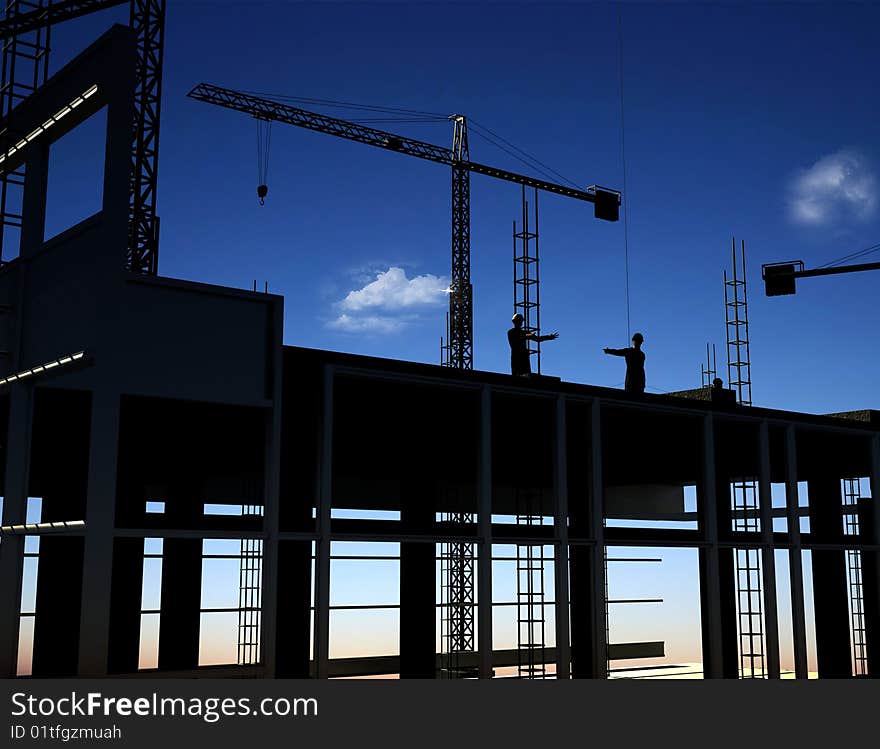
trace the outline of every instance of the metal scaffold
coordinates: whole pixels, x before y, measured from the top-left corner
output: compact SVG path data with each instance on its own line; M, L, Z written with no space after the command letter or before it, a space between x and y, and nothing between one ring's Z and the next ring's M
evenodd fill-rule
M544 544L516 544L517 604L518 677L525 679L542 679L547 677L546 664L545 563ZM540 493L519 487L516 494L517 525L528 528L543 524L540 506Z
M5 121L16 106L44 84L47 78L50 46L50 27L46 26L8 36L3 40L2 69L2 80L0 84L0 119ZM0 257L11 254L18 254L17 240L22 224L22 203L25 173L25 164L12 171L0 173L0 249ZM51 4L50 0L27 1L13 0L6 4L4 20L14 22L24 13L44 10Z
M735 548L735 559L740 678L766 678L764 618L762 599L762 572L760 550L756 548ZM744 241L738 259L734 239L732 243L732 277L724 273L725 309L729 387L736 391L738 404L752 406L748 309ZM758 486L756 481L734 481L731 490L733 531L756 534L760 531Z
M526 335L534 334L534 338L525 338L530 357L535 357L536 365L535 372L541 374L540 312L538 209L538 200L537 189L534 190L534 231L530 226L529 203L526 199L525 186L522 186L522 224L517 232L517 221L513 220L513 266L514 310L523 316L523 330Z
M476 668L462 666L462 654L475 651L475 632L474 621L475 601L474 597L475 565L474 544L456 541L442 544L440 550L441 572L441 633L440 678L454 679L476 676ZM474 522L474 514L462 512L442 513L441 520L456 524L470 524Z
M717 360L716 356L715 345L707 342L706 347L706 359L705 363L701 364L701 386L705 388L712 386L714 380L717 375ZM711 347L711 357L710 354L710 345Z
M5 15L0 23L0 37L4 42L0 112L5 122L11 110L45 83L48 75L49 36L52 25L127 3L130 7L129 23L136 35L136 86L132 114L131 173L129 199L129 239L125 268L135 272L155 275L157 271L159 222L156 212L156 199L165 12L165 0L13 0L7 3ZM19 229L21 225L21 195L24 166L13 172L0 174L0 235L8 228ZM0 134L0 149L7 149L17 136L6 128ZM5 257L13 255L4 245L4 238L0 236L0 253Z
M262 539L252 538L241 538L240 543L238 629L238 665L254 664L260 662L261 630L261 611L263 543ZM246 516L262 514L262 505L243 505L242 514Z
M861 551L857 549L846 549L849 598L852 657L853 676L867 676L868 672L867 652ZM861 496L860 480L856 478L843 479L844 519L844 532L847 537L859 537L859 526L858 507Z

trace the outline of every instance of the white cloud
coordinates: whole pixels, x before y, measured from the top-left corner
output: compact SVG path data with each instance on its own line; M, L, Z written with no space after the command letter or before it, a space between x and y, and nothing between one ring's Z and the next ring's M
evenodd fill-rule
M441 306L447 303L449 282L448 278L427 274L408 278L404 269L392 265L388 270L375 273L373 278L360 288L350 291L336 306L339 311L338 317L327 323L328 327L346 332L390 333L397 331L416 319L420 310Z
M446 295L449 284L448 279L428 274L408 279L403 268L392 266L387 271L376 274L376 278L361 288L349 292L339 305L345 311L356 312L372 308L382 308L388 310L441 305L446 302Z
M863 157L855 151L842 150L821 158L809 168L800 172L792 181L789 200L790 216L795 222L810 225L827 224L837 219L854 218L865 221L874 215L878 201L877 181Z
M377 315L353 316L343 313L327 324L328 327L345 332L355 333L359 332L374 333L392 333L403 327L405 321L401 319Z

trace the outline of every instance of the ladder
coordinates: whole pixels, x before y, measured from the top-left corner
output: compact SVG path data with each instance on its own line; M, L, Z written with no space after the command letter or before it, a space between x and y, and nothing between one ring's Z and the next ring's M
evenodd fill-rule
M867 657L863 583L862 578L862 564L861 551L856 549L846 549L852 649L853 676L867 676ZM861 498L860 483L858 478L843 479L844 513L844 533L848 536L859 536L858 503Z
M518 677L525 679L543 679L547 677L546 668L545 567L544 544L516 544L517 583L517 604ZM535 508L536 492L518 489L516 494L517 524L527 528L543 524L543 518Z
M740 671L740 678L766 678L763 612L762 607L762 571L760 550L755 548L735 548L735 553ZM725 315L727 338L728 386L736 391L738 404L752 406L749 328L744 242L741 242L740 259L737 258L735 239L732 239L732 277L724 271ZM759 501L757 481L735 481L732 486L733 530L738 532L755 533L760 532L759 513Z
M263 543L262 539L242 538L240 542L240 563L238 623L238 665L246 665L258 663L260 659L261 629L261 604ZM242 515L257 515L262 513L262 506L254 505L243 505Z
M440 678L457 679L476 676L478 671L475 667L464 667L461 662L461 654L474 651L474 618L475 600L474 596L475 564L474 544L456 541L442 544L440 553L441 569L441 637ZM448 512L441 515L443 521L460 524L474 523L474 513Z
M522 224L518 232L515 219L513 223L514 310L523 316L523 333L533 333L540 336L540 287L539 283L538 204L537 189L534 194L534 230L530 229L529 203L526 199L525 186L522 186ZM541 374L541 350L540 341L526 338L526 344L530 357L535 356L537 374Z

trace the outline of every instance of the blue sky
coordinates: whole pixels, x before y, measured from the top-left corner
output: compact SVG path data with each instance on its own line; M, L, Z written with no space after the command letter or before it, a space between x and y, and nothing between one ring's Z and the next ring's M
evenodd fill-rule
M168 9L159 193L161 274L244 287L254 281L286 296L286 343L431 362L437 361L446 300L437 290L449 273L449 169L288 126L274 127L265 207L257 205L256 124L246 116L185 99L193 84L204 81L241 89L387 105L444 113L465 113L578 183L623 187L618 66L618 16L622 25L632 327L645 333L649 389L660 391L696 385L706 341L716 342L724 363L721 271L729 262L730 238L745 239L750 267L754 400L761 405L818 411L871 406L874 318L868 307L876 277L869 274L804 281L796 297L765 299L759 282L760 263L799 257L813 266L880 241L876 80L874 39L880 8L867 5L700 5L340 3L171 2ZM622 361L602 356L601 347L627 344L623 225L593 220L591 205L547 195L541 201L543 327L562 336L545 347L544 371L568 380L614 386L623 381ZM509 365L505 334L512 311L511 222L519 213L518 187L475 175L472 180L472 271L475 290L475 367L504 372ZM76 200L50 200L50 225L59 228L95 209L98 180L82 181L94 168L99 124L59 144L52 184L61 190L80 185ZM57 65L125 11L117 10L67 24L53 32L54 60ZM452 141L449 123L381 125L443 146ZM471 158L522 172L529 168L472 134ZM394 268L368 302L354 307L342 300ZM425 293L404 296L414 278Z
M697 386L706 341L717 343L720 368L725 369L722 270L729 266L731 236L745 240L749 265L754 403L816 413L877 406L874 291L880 275L870 273L802 281L797 296L766 299L760 281L760 263L798 258L813 266L880 242L880 180L876 48L880 7L867 4L505 4L208 2L168 1L158 209L162 219L161 275L249 288L254 280L285 296L285 343L436 363L450 262L449 169L287 126L273 128L266 206L257 205L256 124L246 116L189 100L184 94L201 81L242 89L462 114L498 133L581 185L623 186L618 26L621 22L632 329L644 332L648 388L655 392ZM543 326L562 335L544 348L543 371L570 381L622 386L623 362L601 354L602 347L627 345L623 223L596 222L589 205L553 196L541 196ZM472 274L475 292L475 368L508 372L506 336L512 309L511 221L519 216L519 187L475 175L472 180ZM101 118L71 133L54 147L49 200L49 235L94 212L100 203ZM118 9L66 24L53 32L53 70L115 21L127 21L127 10ZM379 125L441 146L452 143L449 123ZM471 158L528 174L528 168L472 133Z

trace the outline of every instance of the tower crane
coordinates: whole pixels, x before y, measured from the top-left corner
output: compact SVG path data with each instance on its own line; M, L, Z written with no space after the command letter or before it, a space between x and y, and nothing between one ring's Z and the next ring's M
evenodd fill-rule
M280 122L331 135L449 166L452 172L452 209L451 278L449 307L450 331L449 349L451 366L460 369L473 369L473 338L472 293L470 278L470 173L476 173L594 204L594 217L609 221L618 221L621 192L593 185L581 190L530 177L472 161L469 155L466 117L454 114L449 118L453 124L453 144L451 149L368 127L361 124L309 111L267 98L201 82L188 93L190 98L245 113L265 122Z

